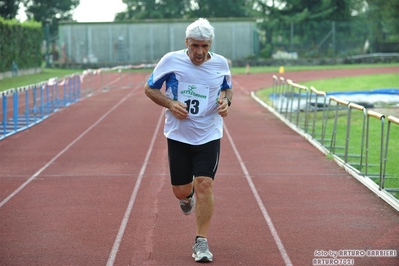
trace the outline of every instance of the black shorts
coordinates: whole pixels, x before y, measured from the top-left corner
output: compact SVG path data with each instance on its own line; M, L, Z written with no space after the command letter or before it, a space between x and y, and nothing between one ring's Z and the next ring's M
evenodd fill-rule
M214 179L218 167L220 152L220 139L215 140L201 145L192 145L169 139L167 139L168 149L169 165L172 185L176 186L188 184L193 181L193 176L205 176Z

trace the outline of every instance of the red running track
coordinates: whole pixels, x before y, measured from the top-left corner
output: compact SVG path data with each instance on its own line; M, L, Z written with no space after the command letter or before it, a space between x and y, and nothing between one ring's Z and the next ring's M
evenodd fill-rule
M168 172L166 142L162 132L163 124L162 108L155 106L143 93L144 74L137 74L128 89L112 89L106 92L98 92L55 114L40 124L0 141L0 265L195 265L190 253L195 231L194 216L183 216L171 191ZM214 265L312 265L315 259L333 259L322 252L345 250L370 251L399 250L399 216L397 212L274 116L250 98L250 91L271 86L272 74L234 76L235 98L225 128L225 136L222 141L222 156L215 184L215 213L208 236L211 250L215 254ZM285 73L285 77L299 83L306 80L338 76L398 72L397 68ZM398 257L356 257L346 254L345 258L357 265L399 265Z

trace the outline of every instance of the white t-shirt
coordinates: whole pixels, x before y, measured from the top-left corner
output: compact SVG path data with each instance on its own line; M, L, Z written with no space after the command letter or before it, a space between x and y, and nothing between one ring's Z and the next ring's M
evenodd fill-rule
M231 74L227 61L223 56L209 52L211 58L198 66L193 64L184 49L178 51L167 53L159 62L147 82L150 88L155 89L161 89L165 82L166 88L165 95L170 98L185 103L188 107L189 114L187 119L179 120L167 109L165 113L165 118L164 135L168 138L193 145L200 145L223 137L223 118L218 114L217 109L219 105L217 102L221 90L232 89Z

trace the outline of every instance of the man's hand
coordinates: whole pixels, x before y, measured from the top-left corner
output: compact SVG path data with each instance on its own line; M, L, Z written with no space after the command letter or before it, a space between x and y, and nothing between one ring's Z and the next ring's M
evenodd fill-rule
M145 85L145 94L153 101L157 104L164 107L169 109L176 118L180 120L187 118L188 116L187 106L183 103L176 101L174 101L164 95L160 90L161 89L151 89L147 83Z
M170 104L169 109L176 118L180 120L186 119L188 117L187 106L181 102L176 101L172 101Z
M218 111L219 115L221 115L223 117L227 117L229 108L228 104L228 100L225 98L219 98L218 100L219 108L218 106Z

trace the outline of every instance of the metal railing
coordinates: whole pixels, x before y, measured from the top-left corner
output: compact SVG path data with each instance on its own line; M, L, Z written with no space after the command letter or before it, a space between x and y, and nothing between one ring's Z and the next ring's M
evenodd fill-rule
M392 192L399 192L399 188L387 187L385 184L385 180L388 178L387 173L387 166L388 158L389 143L391 135L391 126L392 124L396 126L396 132L398 132L399 130L399 119L393 116L388 116L388 119L386 143L384 153L385 151L384 157L381 187L387 191ZM389 158L399 158L399 155L397 150L393 150L393 155Z
M321 146L330 154L340 159L345 166L350 168L359 175L372 180L377 184L379 191L383 190L393 193L399 192L399 174L391 171L389 166L399 165L399 157L396 150L392 150L393 155L388 157L389 143L393 130L399 134L399 119L390 115L387 120L385 115L368 109L361 105L343 100L311 87L307 87L281 77L273 76L273 86L270 98L272 108L299 130ZM389 178L390 187L385 187Z

